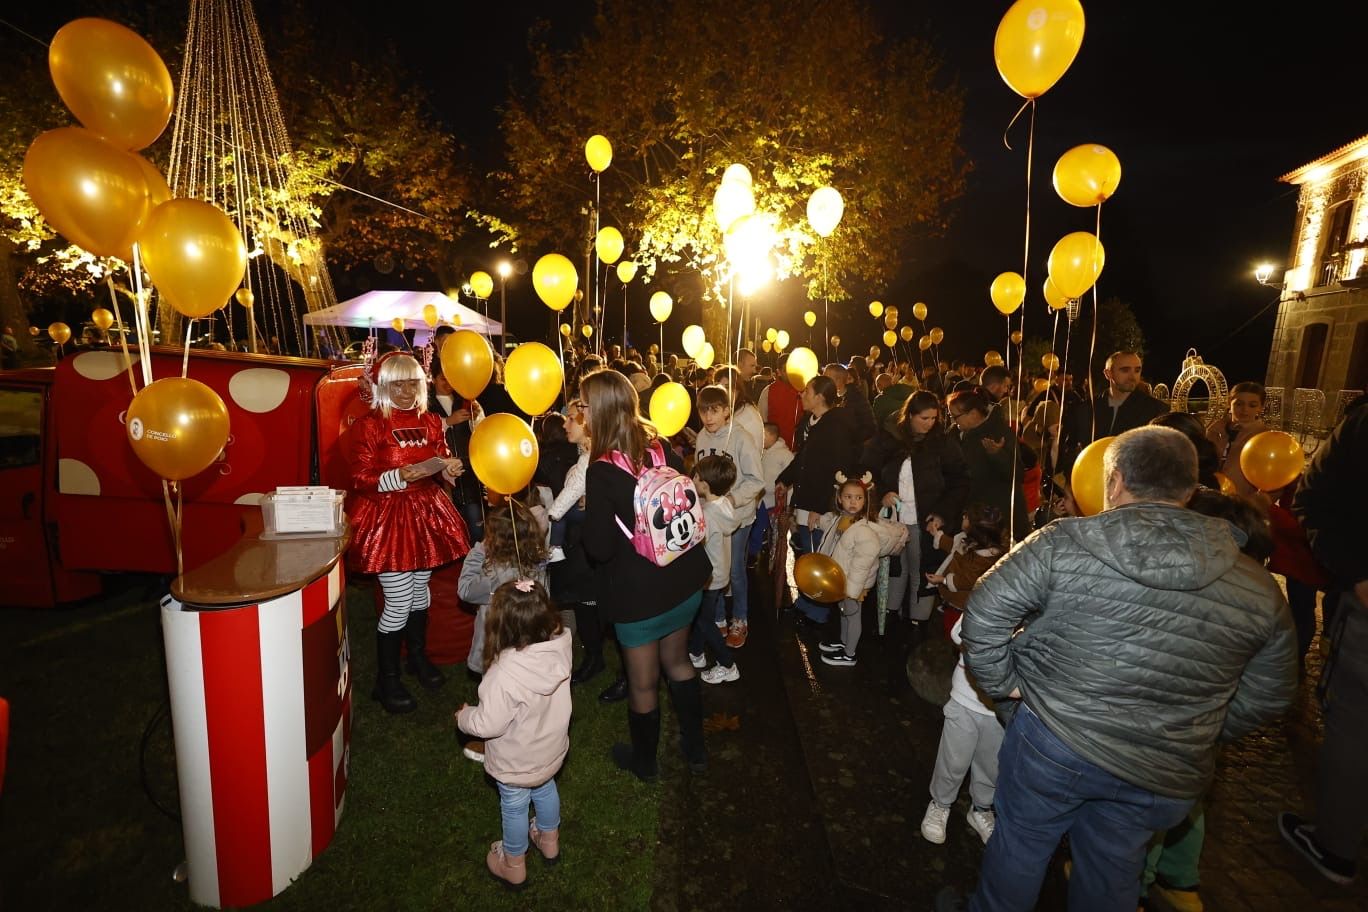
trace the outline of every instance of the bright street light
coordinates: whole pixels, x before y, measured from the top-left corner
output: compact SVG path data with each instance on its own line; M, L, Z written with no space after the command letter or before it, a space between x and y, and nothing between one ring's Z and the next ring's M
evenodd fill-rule
M1258 265L1254 274L1257 281L1261 284L1266 285L1270 284L1270 279L1274 270L1273 264L1265 262Z
M497 272L501 278L505 279L512 273L512 264L505 260L497 264Z

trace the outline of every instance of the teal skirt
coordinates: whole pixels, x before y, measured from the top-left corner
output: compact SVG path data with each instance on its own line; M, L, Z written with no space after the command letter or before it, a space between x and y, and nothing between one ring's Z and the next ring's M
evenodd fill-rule
M668 611L656 616L639 621L614 624L616 635L621 646L630 648L641 646L660 639L680 629L691 625L700 607L702 591L698 591Z

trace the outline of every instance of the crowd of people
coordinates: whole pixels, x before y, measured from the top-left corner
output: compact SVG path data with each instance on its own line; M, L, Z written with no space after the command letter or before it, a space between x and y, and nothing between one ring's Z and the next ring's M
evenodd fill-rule
M1238 469L1243 442L1263 430L1264 388L1250 381L1231 388L1228 412L1209 426L1149 394L1139 353L1112 353L1096 396L1080 396L1066 373L1020 379L1000 365L874 363L862 356L829 365L796 390L782 357L765 369L750 350L716 370L615 347L570 353L564 397L548 415L532 416L542 460L528 489L506 497L485 491L466 464L472 427L488 413L517 410L496 376L477 402L456 397L434 357L430 382L413 356L388 352L367 369L373 409L356 434L352 567L381 577L385 602L377 634L377 699L392 714L415 707L400 678L400 642L420 685L436 689L445 677L423 653L428 573L463 557L459 596L479 612L467 672L480 677L479 703L457 714L467 753L499 783L504 833L487 856L488 870L513 888L525 884L528 845L557 860L560 810L554 778L568 750L569 690L603 674L615 647L620 671L597 699L626 703L626 735L610 761L645 782L659 776L661 678L674 709L683 760L695 774L707 769L702 687L741 681L757 557L784 548L827 555L841 570L844 590L829 598L800 592L787 615L834 669L857 665L866 612L876 609L957 650L920 836L940 845L967 777L967 824L987 844L977 887L966 901L947 888L939 908L1032 909L1051 858L1067 843L1071 909L1128 909L1160 896L1169 907L1198 908L1202 810L1219 746L1273 720L1291 704L1322 603L1323 639L1337 650L1320 684L1329 694L1316 817L1283 814L1277 824L1292 847L1336 883L1354 878L1368 791L1357 771L1368 704L1368 545L1350 517L1368 505L1368 397L1356 401L1300 479L1279 491L1258 491ZM1069 472L1082 448L1107 436L1104 511L1084 517L1073 498ZM653 392L672 380L687 387L693 405L687 426L667 438L648 419Z

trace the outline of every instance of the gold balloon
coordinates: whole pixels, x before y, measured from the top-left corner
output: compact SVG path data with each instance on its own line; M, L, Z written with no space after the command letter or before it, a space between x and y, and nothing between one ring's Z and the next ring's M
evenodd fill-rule
M486 389L493 372L493 353L488 340L482 335L471 330L458 330L447 337L442 346L440 354L442 373L455 391L464 399L474 399Z
M254 305L255 299L254 293L250 288L244 287L239 289L233 294L239 305L250 310Z
M54 84L62 100L84 126L123 150L139 150L149 145L160 136L168 122L173 108L173 83L167 67L152 46L134 31L103 18L80 18L67 23L54 36L49 48L49 66Z
M67 240L95 255L126 257L151 211L147 182L138 159L81 127L66 127L44 132L33 141L26 153L23 166L24 186L43 216Z
M914 332L910 326L903 326L900 331L899 334L903 342L910 344L915 336Z
M530 415L539 415L547 411L555 402L562 389L563 371L556 354L546 345L536 342L529 342L517 346L507 359L504 373L506 390L520 410Z
M790 336L788 332L784 330L780 330L777 334L775 342L776 348L780 351L782 351L789 346Z
M887 330L895 330L897 327L898 316L891 308L884 310L884 324Z
M1058 241L1048 256L1048 274L1055 287L1068 298L1080 298L1098 279L1105 263L1105 251L1097 237L1092 233L1080 231L1068 234Z
M1041 360L1042 366L1047 370L1054 371L1059 369L1060 363L1058 356L1053 353L1048 353L1043 355Z
M594 331L592 326L588 324L581 325L581 334L587 339L592 337Z
M469 443L470 466L478 478L491 490L504 495L512 495L526 488L533 476L539 460L539 447L531 429L520 417L507 413L495 413L489 415L474 428ZM445 355L450 339L442 349Z
M606 137L600 134L595 134L589 138L585 146L585 153L586 161L594 172L602 172L611 164L613 153L612 145Z
M424 321L429 328L435 328L440 320L440 316L436 305L430 303L423 306L422 315Z
M715 352L711 343L704 342L695 357L695 361L699 367L706 370L712 366L715 360Z
M1019 345L1023 342L1023 333L1019 330L1013 330L1009 337L1012 344Z
M683 330L681 338L682 347L687 355L692 358L696 358L706 341L705 330L699 325L694 324L688 326Z
M765 335L766 340L772 343L776 341L778 333L776 329L771 327L766 330Z
M819 373L819 362L814 352L806 347L797 347L789 354L785 367L785 374L791 386L801 392L806 386Z
M918 346L921 351L926 351L931 347L932 343L930 335L923 335L918 341Z
M878 301L870 302L869 309L871 316L878 318L883 315L884 307L882 303Z
M225 213L213 204L193 199L173 199L152 210L139 237L144 266L162 298L185 316L193 318L204 317L225 305L243 279L247 263L247 251L239 230Z
M1004 15L996 32L994 44L994 57L999 73L1012 90L1025 98L1037 98L1053 86L1073 62L1081 45L1085 28L1084 12L1079 0L1017 0Z
M762 340L761 346L763 351L767 353L771 352L773 346L771 340L765 339L767 340Z
M885 317L891 315L894 319L896 321L900 315L899 310L896 306L887 306L885 309Z
M891 348L897 343L898 335L892 330L886 330L882 337L884 346Z
M135 395L126 413L125 421L128 438L136 456L157 475L170 481L179 481L197 474L213 464L228 441L230 423L228 410L218 393L205 384L189 378L170 377L153 382Z
M688 421L691 411L691 403L688 391L678 382L668 382L657 388L652 394L649 401L649 418L663 436L670 437L680 432Z
M944 340L944 332L940 327L930 329L929 334L932 344L938 345Z
M1009 271L999 274L993 281L990 288L990 296L995 307L1002 314L1009 315L1017 310L1023 302L1026 290L1025 281L1019 273Z
M1240 468L1247 480L1259 490L1265 492L1278 491L1293 482L1305 469L1305 455L1301 445L1295 437L1283 431L1269 430L1255 435L1246 442L1239 455Z
M1101 511L1104 505L1105 481L1103 475L1103 465L1105 450L1116 437L1108 436L1096 440L1081 451L1074 464L1071 475L1071 483L1073 498L1081 515L1087 516L1093 515Z
M815 312L809 310L804 313L804 323L810 328L814 326L817 318Z
M795 583L802 594L819 603L836 603L846 598L846 581L842 569L830 556L815 552L811 552L801 556L795 561L794 570Z
M1003 356L995 350L991 350L985 353L984 360L985 366L998 366L1004 363Z
M630 283L635 277L638 267L637 263L630 261L623 261L618 263L616 270L617 275L620 281L624 284Z
M602 227L596 236L595 245L598 258L605 264L610 265L616 263L622 255L625 244L622 234L616 227L610 226Z
M400 317L394 317L391 322L391 327L397 332L403 333L406 328L406 324L404 318Z
M157 167L141 155L133 154L134 159L138 164L143 174L147 187L149 202L149 209L154 208L172 198L172 192L164 177Z
M1057 193L1065 202L1078 207L1090 207L1101 204L1115 192L1121 177L1121 165L1115 153L1107 147L1097 144L1082 144L1066 151L1057 162L1053 174L1053 182Z
M70 339L72 334L69 326L63 322L58 321L50 324L47 330L50 337L59 345L63 345Z
M478 299L488 299L492 293L494 283L492 277L486 271L474 271L469 278L469 283L472 292Z
M1218 483L1221 493L1232 496L1238 495L1238 489L1232 480L1224 474L1220 472L1215 472L1214 476Z
M105 308L97 308L92 311L91 320L100 331L107 331L112 325L114 321L114 314L109 310Z
M672 312L673 301L670 295L663 291L657 291L652 296L649 303L650 314L658 322L663 323L668 319Z
M918 302L913 305L913 314L916 319L924 321L927 317L928 309L926 304L922 302Z
M543 255L533 267L533 285L540 299L554 311L559 312L564 310L575 297L578 281L578 276L574 266L569 259L558 253Z
M830 338L830 344L835 348L839 349L841 342L841 337L838 335L832 335Z
M1039 378L1033 381L1032 388L1035 393L1043 393L1049 388L1049 381L1043 378Z
M559 328L560 334L565 337L570 337L572 333L572 327L568 324L562 323Z
M1067 308L1070 299L1060 291L1048 274L1043 287L1043 293L1048 305L1051 310L1061 310Z

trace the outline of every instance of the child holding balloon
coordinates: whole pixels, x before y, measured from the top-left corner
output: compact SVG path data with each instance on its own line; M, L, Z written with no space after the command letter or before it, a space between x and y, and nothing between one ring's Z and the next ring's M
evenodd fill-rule
M872 480L868 473L862 478L846 478L843 473L837 473L836 512L822 517L819 524L824 533L819 551L827 553L842 571L846 586L844 596L840 602L840 638L825 637L819 644L823 662L834 667L855 667L856 651L862 631L862 604L865 596L876 580L880 558L885 550L879 533L869 519L869 502L868 493Z

